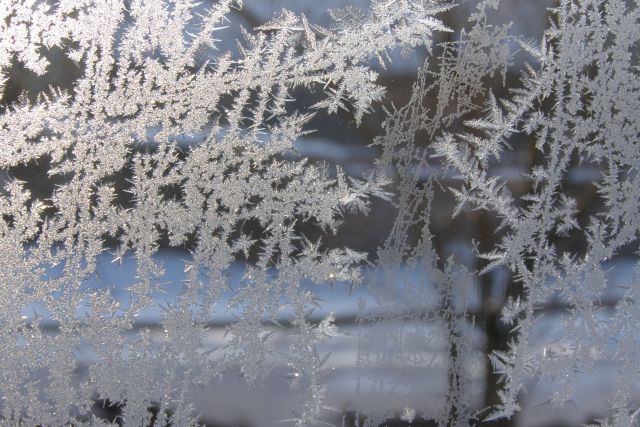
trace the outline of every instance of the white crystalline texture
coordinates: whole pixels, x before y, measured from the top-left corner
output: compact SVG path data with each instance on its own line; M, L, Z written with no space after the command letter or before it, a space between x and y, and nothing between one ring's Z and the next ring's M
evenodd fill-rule
M501 0L483 0L459 10L446 0L331 1L332 10L320 14L292 6L271 16L262 1L84 0L5 0L0 2L0 337L0 425L197 425L203 422L197 391L238 375L250 388L279 377L295 392L296 404L278 418L301 426L339 420L332 370L349 356L354 390L344 400L371 425L397 415L407 423L420 418L446 425L468 426L470 420L512 417L531 403L523 395L537 379L536 400L552 407L574 403L580 382L608 363L613 367L601 425L637 425L640 364L638 289L635 272L613 292L610 263L622 255L636 263L640 221L640 7L637 0L559 0L549 12L548 26L538 41L519 36L517 27L494 22ZM385 114L381 131L371 142L377 157L370 170L357 177L346 175L341 167L302 158L314 147L299 147L318 113L359 127L370 113ZM468 242L474 265L443 255L436 223L442 215L458 218L480 213L498 219L489 226L493 244ZM398 214L388 230L375 230L385 239L374 258L349 246L333 247L326 242L342 233L345 218L366 215L384 203ZM384 70L402 70L418 57L425 57L405 104L397 107L386 96ZM483 356L475 317L492 311L509 330L502 349L490 348ZM476 398L484 359L502 377L490 408L483 410ZM343 303L322 298L328 287L346 285L359 307L344 327L339 323ZM508 276L504 301L476 298L483 279ZM590 167L596 172L582 175L596 202L585 207L579 193L568 191L577 167ZM101 265L106 255L129 275L106 288L92 285L110 280ZM554 303L562 308L551 329L541 330ZM183 249L181 261L163 261L162 250ZM331 355L331 344L352 346L352 356ZM35 82L23 93L14 93L16 77ZM52 70L54 61L67 63L69 73L61 79ZM526 163L511 165L517 151L529 152ZM565 243L569 240L582 242L580 251Z

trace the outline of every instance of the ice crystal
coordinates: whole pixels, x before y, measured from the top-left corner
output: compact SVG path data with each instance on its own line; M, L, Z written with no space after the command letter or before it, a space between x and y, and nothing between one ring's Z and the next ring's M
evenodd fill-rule
M322 345L336 339L357 341L357 387L349 407L373 424L398 415L408 423L422 416L447 426L515 416L527 403L523 395L537 381L551 386L541 405L571 405L580 379L595 374L605 360L616 367L603 425L636 424L640 343L635 329L640 317L635 276L627 279L624 295L612 296L609 263L625 256L637 263L639 193L640 80L638 64L640 8L636 0L558 0L541 40L526 39L492 18L507 1L479 0L460 28L449 28L444 17L457 12L453 2L434 0L371 0L364 9L353 6L328 11L333 23L322 26L286 9L251 28L241 28L242 38L230 48L228 28L243 8L243 0L222 0L210 3L161 0L6 1L0 5L0 124L2 187L0 198L0 304L0 420L7 425L190 425L202 423L193 401L193 387L211 385L236 372L252 387L269 378L277 357L285 360L288 384L300 400L297 412L280 417L301 426L327 421L335 407L327 377L333 371ZM372 171L359 177L347 176L341 168L295 156L297 141L311 131L314 114L349 114L357 127L374 111L384 111L383 131L372 143L380 151ZM340 234L344 217L369 214L375 201L392 205L397 215L378 252L365 285L361 268L373 259L351 247L326 246L324 236ZM314 290L344 282L365 288L371 298L359 304L357 337L343 334L334 313L319 319L313 309L325 304ZM483 225L485 241L470 241L473 263L445 254L436 222L443 211L457 219L477 212L495 219ZM405 105L384 107L386 89L378 77L396 53L419 49L427 55ZM177 297L163 304L157 326L143 321L171 286L158 250L168 247L188 249ZM89 285L99 273L98 260L110 251L113 262L135 261L126 297ZM502 376L486 411L472 400L481 362ZM588 166L597 170L586 189L595 195L588 206L569 185L571 169ZM501 345L478 350L477 331L500 323L510 330ZM500 172L517 150L530 153L516 185ZM229 314L222 346L207 343L212 318ZM48 86L55 61L67 63L70 74L62 86ZM542 338L538 327L559 306L559 332ZM503 301L496 301L487 284L501 274L509 278ZM16 96L11 76L26 75L37 84ZM274 345L274 328L286 327L290 330L285 350ZM96 404L116 408L118 417L109 421L98 415ZM363 396L394 397L384 409ZM433 401L423 398L433 388L444 391ZM235 282L230 278L239 263L243 270ZM522 64L520 78L513 78L514 64ZM448 195L455 203L435 206ZM419 374L420 382L402 380Z
M487 420L513 416L522 409L523 391L530 391L536 382L551 386L552 393L532 403L554 407L572 404L582 378L596 377L604 360L616 366L611 393L607 395L615 422L632 425L638 404L634 397L637 337L631 332L637 312L635 276L626 278L627 292L622 298L612 297L608 262L630 256L637 263L637 254L630 251L638 241L638 136L638 109L640 81L637 63L640 12L637 2L562 0L551 11L551 22L540 41L522 40L503 27L490 24L489 14L500 2L481 1L458 41L444 43L440 57L424 65L407 106L389 112L385 135L376 141L384 150L379 165L384 171L393 168L400 179L397 230L405 230L391 237L383 253L404 265L418 254L434 260L434 254L407 240L416 226L429 226L430 210L424 207L432 197L421 194L423 183L415 179L415 170L434 170L439 162L455 177L449 188L457 202L452 211L454 217L477 209L495 217L495 244L480 251L476 286L495 269L507 270L513 279L500 318L511 330L505 350L489 349L493 370L501 375L496 405L476 415ZM522 150L531 139L535 152L522 174L530 187L515 194L509 189L509 179L495 170L513 150ZM600 172L589 182L598 194L588 207L566 192L571 167L595 167ZM491 77L506 71L515 56L508 44L517 43L527 58L517 85ZM543 338L537 325L550 317L562 325L561 330ZM451 400L464 391L459 382L450 380L447 394ZM427 269L431 284L441 287L440 270ZM579 251L567 244L568 238L587 242ZM552 305L564 307L564 316L554 317ZM449 413L438 420L448 423L457 422ZM461 356L452 354L448 363L455 364ZM602 308L608 304L613 311L605 315ZM422 314L410 318L422 322ZM492 310L484 306L485 317ZM463 309L456 316L466 317Z
M324 284L328 270L336 280L360 280L356 269L363 256L348 249L321 250L318 244L303 240L295 226L307 223L334 234L345 211L367 211L370 197L382 192L371 183L349 182L339 170L334 180L326 166L284 159L316 109L348 109L357 121L385 94L369 64L390 49L427 43L426 32L440 25L437 20L416 22L435 13L428 2L403 2L390 10L380 0L356 20L338 18L332 31L310 24L304 16L284 11L272 21L246 33L237 51L219 52L219 34L243 1L225 0L206 7L192 2L151 1L91 1L5 2L2 8L0 66L6 74L14 64L46 78L53 49L63 52L75 65L77 76L66 89L51 87L4 105L0 123L4 148L0 163L9 174L22 166L44 165L48 179L56 186L35 196L30 190L32 183L9 179L3 183L2 210L2 302L3 418L7 423L58 425L81 422L100 424L90 409L96 400L122 406L120 419L128 425L147 425L153 417L148 408L158 406L155 424L184 425L198 421L187 397L191 384L213 382L224 372L236 367L250 383L264 378L269 373L270 333L264 323L289 310L297 334L287 357L297 374L293 386L303 387L309 398L299 422L316 419L322 407L324 359L315 353L315 345L336 333L329 318L315 326L308 318L316 296L299 286L304 279ZM163 290L164 267L155 257L162 240L173 246L187 246L193 256L184 264L188 275L178 300L164 308L159 336L140 326L137 319ZM96 270L96 257L113 247L119 261L132 254L137 266L128 301L85 287L85 282ZM228 327L228 345L203 354L203 329L215 311L231 310L239 319ZM239 255L252 262L226 308L215 304L228 287L228 270ZM295 112L289 107L293 92L300 87L325 93L314 107ZM260 235L245 232L242 224L253 221ZM55 328L54 335L41 332L43 321ZM184 136L197 142L187 147L179 145ZM22 314L32 308L37 316Z

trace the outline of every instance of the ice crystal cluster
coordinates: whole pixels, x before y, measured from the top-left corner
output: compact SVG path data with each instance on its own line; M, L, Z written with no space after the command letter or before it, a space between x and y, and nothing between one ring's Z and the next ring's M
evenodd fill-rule
M156 0L4 0L0 2L0 123L1 212L0 229L0 422L4 425L197 425L203 422L193 393L230 375L240 375L250 388L272 377L273 353L282 358L289 372L285 379L301 401L294 412L280 418L303 426L340 419L331 384L332 355L320 350L330 340L350 340L357 350L354 388L348 408L371 425L397 415L409 423L418 416L447 426L516 416L528 404L555 408L573 404L582 380L607 369L610 380L597 423L619 426L638 424L640 379L639 290L634 269L612 290L610 264L623 256L636 262L640 222L640 6L636 0L558 0L548 12L548 26L539 40L529 40L493 18L508 1L487 0L459 5L443 0L377 0L328 11L333 23L325 27L284 9L269 21L244 30L235 47L228 38L232 17L243 8L242 0L203 2ZM385 114L380 133L371 142L379 154L370 172L358 177L296 155L296 142L311 131L314 114L349 114L357 127L370 113ZM472 296L498 273L509 278L497 322L509 329L502 349L486 347L487 367L500 376L490 408L474 402L478 348L488 310ZM341 235L344 216L365 215L381 203L392 206L396 216L374 258L347 246L325 245L324 236ZM457 218L479 212L487 218L484 242L469 238L475 264L444 256L433 220L443 212ZM396 53L426 52L407 102L392 106L380 76ZM332 313L331 301L322 301L315 290L346 282L370 296L360 301L356 332L344 336ZM186 248L177 297L163 305L156 327L141 321L167 290L167 266L157 257L160 248ZM37 87L17 96L8 96L12 75L21 73L46 82L55 52L73 65L66 87ZM105 253L116 263L131 259L136 264L124 299L112 289L90 286ZM591 169L582 190L595 194L586 206L569 187L572 172ZM211 321L220 313L232 314L220 345L209 343ZM530 152L516 186L505 172L516 152ZM561 309L553 334L542 335L539 326L556 306ZM289 331L285 350L273 344L274 328ZM117 407L119 416L111 419L99 415L98 406ZM458 29L444 19L471 10ZM402 400L404 407L382 407L388 396ZM425 344L444 349L437 357L424 353ZM535 388L543 390L539 402L526 398ZM440 387L438 399L424 399L429 390ZM244 267L236 283L231 278L238 263ZM322 306L329 315L317 319L313 309ZM455 205L433 203L449 196Z

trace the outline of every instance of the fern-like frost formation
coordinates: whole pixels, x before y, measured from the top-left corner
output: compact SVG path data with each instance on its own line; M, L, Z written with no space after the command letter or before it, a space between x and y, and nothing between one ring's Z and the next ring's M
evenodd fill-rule
M639 409L640 353L637 273L640 200L640 8L637 0L558 0L548 12L548 26L539 40L527 39L494 18L508 0L487 0L459 5L444 0L372 0L360 10L354 6L329 11L331 25L321 26L299 13L283 10L268 21L246 29L234 46L228 39L244 8L243 1L94 0L50 1L5 0L0 6L0 169L0 278L0 422L4 425L198 425L205 422L193 400L197 391L238 373L249 387L260 387L280 362L289 372L283 380L296 392L296 409L279 417L298 425L346 421L345 408L372 426L396 415L408 423L419 417L445 425L468 426L470 421L517 417L526 407L574 405L582 378L597 377L605 364L613 367L600 425L635 426ZM297 156L296 142L313 131L314 116L350 117L356 127L370 116L383 117L380 133L370 141L378 156L368 173L350 177L339 167ZM346 217L363 217L384 203L396 215L375 254L357 251L358 244L330 245L327 238L342 235ZM483 242L468 237L471 261L446 256L438 241L446 237L435 224L444 211L446 218L486 218ZM399 53L424 52L424 61L402 106L391 104L381 75ZM322 349L337 339L354 349L354 389L343 407L332 397L334 357ZM339 326L331 302L320 299L321 289L345 283L364 292L351 325ZM92 286L104 256L115 263L134 263L125 291ZM161 250L181 248L181 281L173 299L162 304L155 324L145 321L171 287ZM635 265L624 283L612 283L610 267L624 257ZM68 63L65 85L49 85L54 61ZM518 151L529 153L517 178L503 173ZM594 170L579 192L569 189L573 171ZM487 292L498 277L506 277L506 289L496 305ZM35 83L23 93L14 93L16 76L27 76ZM221 339L211 342L219 316L228 316ZM496 344L488 334L492 324L507 330ZM287 329L286 349L274 344L274 333ZM556 329L545 336L539 325L552 316ZM117 408L117 417L102 417L99 406ZM470 9L457 28L448 22ZM588 206L580 198L585 190L594 194ZM478 403L478 388L493 394ZM437 357L424 348L439 348Z

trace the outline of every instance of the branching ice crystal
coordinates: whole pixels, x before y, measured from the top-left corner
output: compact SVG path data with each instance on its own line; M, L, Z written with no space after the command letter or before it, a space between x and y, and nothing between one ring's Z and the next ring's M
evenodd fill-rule
M326 374L332 369L320 345L343 336L332 314L321 320L311 314L323 301L304 284L361 283L367 255L348 247L325 247L322 235L337 234L346 214L368 214L374 198L391 203L397 215L378 252L368 289L376 307L360 304L356 381L383 397L393 394L403 406L376 409L356 392L351 407L373 425L397 414L407 423L421 416L445 425L468 425L471 420L514 417L524 406L523 394L536 382L552 384L543 405L560 406L572 402L579 377L594 375L605 360L616 366L605 426L637 424L640 343L636 326L640 319L636 278L629 276L625 294L610 301L609 263L625 254L637 264L640 200L640 131L639 6L636 0L558 0L542 40L524 40L508 25L491 23L500 0L480 0L462 28L447 28L442 17L455 11L453 2L434 0L372 0L367 8L348 7L330 12L333 22L328 29L286 9L256 28L245 29L235 50L221 42L243 0L219 0L211 4L163 0L5 0L0 5L0 167L4 174L0 196L0 341L0 421L5 425L111 425L94 411L96 403L119 408L117 422L129 425L193 425L202 422L190 398L194 386L211 384L236 371L252 386L269 377L275 353L284 353L290 387L300 392L300 409L288 420L303 426L327 420L327 410L333 410ZM405 106L384 108L383 133L372 142L380 151L373 171L359 178L346 176L342 169L292 156L295 141L313 130L309 123L318 110L333 115L344 109L357 124L387 100L377 71L386 66L393 51L421 48L428 53ZM477 211L498 218L488 226L495 242L472 243L477 270L436 248L435 202L443 191L455 200L449 212L455 218ZM501 377L492 406L478 412L472 401L476 360L474 333L493 315L511 329L503 349L487 347L486 359ZM163 305L159 326L153 329L140 320L166 290L166 268L157 258L160 247L182 247L191 253L183 265L186 276L176 299ZM87 286L104 252L113 252L114 262L135 259L135 279L123 300L111 290ZM511 277L503 304L495 308L473 302L474 290L499 272ZM598 171L589 181L596 200L588 207L567 187L572 167L590 165ZM519 190L498 169L519 149L531 152ZM206 346L207 324L218 313L232 313L222 347ZM563 308L560 332L541 343L537 327L555 304ZM72 71L65 87L45 87L55 61L69 62ZM293 332L286 351L274 348L271 326L285 318ZM425 375L418 387L383 375L395 368ZM12 93L11 76L21 72L39 84L17 96ZM239 286L231 286L230 271L239 260L244 267ZM444 382L439 398L426 403L421 397ZM511 73L516 56L526 59L518 80ZM443 358L426 357L425 344L440 348ZM294 102L301 92L312 94L313 103ZM18 180L25 169L40 171ZM583 242L577 251L568 240Z
M219 52L217 35L243 1L224 0L207 7L187 1L56 1L52 2L11 1L2 3L0 26L0 68L6 73L16 64L45 79L50 66L49 53L58 48L75 64L77 76L67 90L52 87L2 106L0 125L3 147L0 164L9 175L20 166L42 165L54 186L49 193L33 195L29 183L10 179L3 182L2 211L2 361L2 417L7 424L102 424L90 409L96 399L122 406L121 420L128 425L198 423L187 396L191 384L212 382L235 366L250 383L268 375L269 333L263 323L289 309L297 336L287 356L307 397L300 424L319 418L326 388L322 383L324 359L314 351L317 343L335 334L330 318L315 326L308 319L309 308L317 303L314 294L300 287L303 278L323 284L327 279L359 281L358 264L364 256L349 249L322 250L295 230L297 224L311 224L335 234L344 211L367 211L370 196L384 194L375 182L348 181L340 170L333 180L326 166L283 160L296 139L310 130L305 126L316 109L351 110L357 123L385 94L369 64L394 48L429 44L429 33L442 25L432 16L443 8L435 2L402 1L390 9L380 0L355 20L336 10L336 27L328 31L288 11L254 31L246 31L237 52ZM163 290L164 266L154 258L161 241L191 249L183 291L175 303L164 308L160 337L143 328L137 334L136 318L154 303L154 295ZM227 306L240 317L228 328L229 345L203 354L203 326L220 307L215 304L227 287L227 271L238 255L253 259L239 289L235 290ZM105 250L116 247L116 260L132 254L136 263L136 279L126 306L106 291L89 290L83 283L96 271L96 258ZM324 93L317 105L294 112L290 107L294 90L301 87ZM244 234L242 224L257 221L261 235ZM184 149L178 141L185 135L199 141ZM38 315L23 317L24 310L38 306ZM55 334L41 332L45 321L55 329ZM159 407L154 418L148 408ZM124 187L115 181L126 176Z

